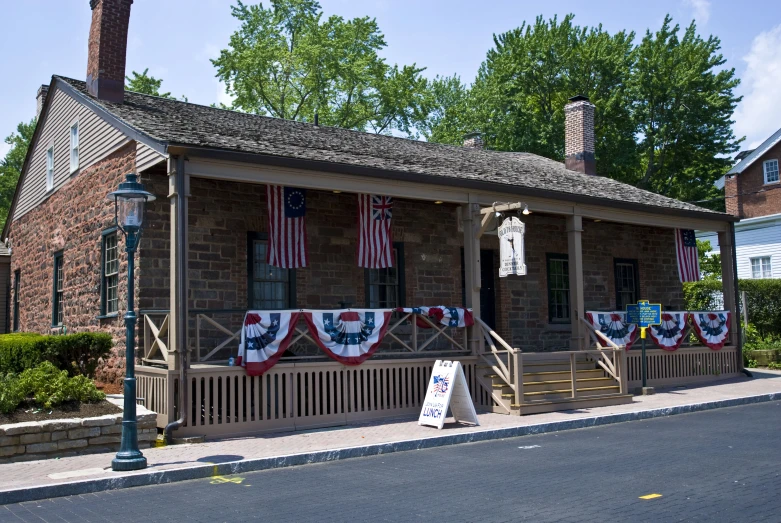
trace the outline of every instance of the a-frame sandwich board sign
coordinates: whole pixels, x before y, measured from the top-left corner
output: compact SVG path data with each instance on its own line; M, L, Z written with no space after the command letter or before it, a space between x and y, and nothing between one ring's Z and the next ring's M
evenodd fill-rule
M456 361L447 361L437 360L434 365L418 423L420 425L430 425L442 430L449 406L453 416L457 422L464 422L479 425L474 406L460 362Z

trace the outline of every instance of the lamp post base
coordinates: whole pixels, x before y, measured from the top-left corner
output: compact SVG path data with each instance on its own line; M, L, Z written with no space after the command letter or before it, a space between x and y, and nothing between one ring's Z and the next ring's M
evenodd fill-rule
M127 455L120 456L119 453L112 461L112 471L134 471L143 469L147 467L147 459L139 452L128 452Z

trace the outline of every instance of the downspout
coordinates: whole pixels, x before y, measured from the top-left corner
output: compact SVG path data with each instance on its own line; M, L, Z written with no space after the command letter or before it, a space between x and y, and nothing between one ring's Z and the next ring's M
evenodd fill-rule
M166 426L164 430L166 444L172 444L172 431L180 428L186 421L187 417L186 410L188 389L187 384L188 354L187 323L188 299L187 286L187 228L188 224L187 193L190 188L186 186L185 167L185 155L179 155L176 160L176 172L175 176L176 190L176 258L175 262L178 281L176 300L179 306L175 308L177 313L174 319L176 329L178 336L177 352L179 353L179 380L178 409L180 417Z
M735 312L738 315L736 323L737 331L737 345L741 372L748 377L753 377L753 374L743 366L743 338L741 320L739 312L739 296L740 296L737 264L735 227L734 222L730 222L729 227L729 233L731 237L732 248L731 257L732 255L734 292Z

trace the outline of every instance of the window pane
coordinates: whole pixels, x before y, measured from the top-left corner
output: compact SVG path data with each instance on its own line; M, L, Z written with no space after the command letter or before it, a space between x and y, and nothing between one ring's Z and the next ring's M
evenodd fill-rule
M366 291L368 298L368 307L373 308L394 308L400 306L400 301L399 297L400 293L399 262L398 250L394 247L393 252L393 267L378 269L366 269L368 272L368 287Z
M775 182L779 181L779 169L778 160L771 160L764 162L765 178L767 183Z
M570 321L569 295L570 295L568 271L568 260L563 258L548 257L548 290L549 318L551 322L565 323Z
M290 291L290 270L274 267L266 263L267 249L267 240L254 240L251 255L253 256L252 263L253 272L252 276L252 308L263 310L285 309L290 307L291 300Z

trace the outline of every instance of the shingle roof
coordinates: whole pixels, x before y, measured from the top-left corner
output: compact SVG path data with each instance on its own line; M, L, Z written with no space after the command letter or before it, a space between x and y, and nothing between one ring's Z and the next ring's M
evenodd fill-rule
M736 158L740 160L727 174L728 175L738 174L742 172L768 151L768 150L781 141L781 128L780 128L755 149L741 159L742 151Z
M533 154L518 152L502 152L438 144L322 126L225 110L131 92L125 92L125 103L118 104L97 99L88 95L84 82L55 76L128 125L162 144L216 149L378 169L388 172L408 173L438 177L446 184L448 179L456 183L460 180L482 181L539 191L567 200L570 194L595 199L594 203L628 202L654 208L702 213L714 218L728 218L727 215L669 198L603 177L585 175L566 169L562 163Z

